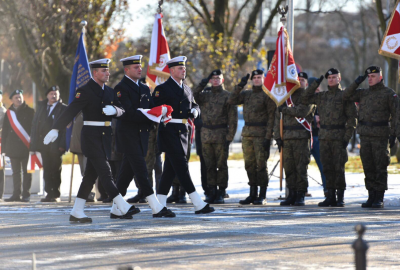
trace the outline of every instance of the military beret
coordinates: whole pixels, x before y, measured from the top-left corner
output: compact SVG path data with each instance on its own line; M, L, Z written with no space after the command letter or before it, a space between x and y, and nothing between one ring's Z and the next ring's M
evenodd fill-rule
M250 77L251 81L255 75L263 75L264 73L264 71L262 70L257 69L257 70L252 71L251 78Z
M50 93L52 91L59 91L60 89L58 85L56 85L51 87L46 91L46 95Z
M326 80L327 79L329 75L338 74L340 74L340 71L339 70L335 68L330 68L332 69L329 69L325 75Z
M367 68L365 72L366 74L375 73L380 73L382 71L381 67L377 66L371 66Z
M308 74L304 72L300 72L299 74L298 72L298 77L301 77L305 79L308 79Z
M315 77L309 77L308 80L308 85L310 85L315 81L318 79Z
M12 99L13 96L19 94L23 95L21 94L23 94L23 90L17 90L19 89L15 90L10 94L9 98Z
M219 69L215 69L217 70L212 71L211 75L212 73L212 76L215 76L222 75L222 71Z

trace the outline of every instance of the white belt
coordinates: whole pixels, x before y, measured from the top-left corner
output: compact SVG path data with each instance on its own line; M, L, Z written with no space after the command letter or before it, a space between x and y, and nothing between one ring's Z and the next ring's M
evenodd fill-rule
M99 121L84 121L84 123L83 124L87 126L111 126L111 121L107 121L103 122Z
M188 122L187 119L172 119L168 122L166 123L175 123L186 124Z

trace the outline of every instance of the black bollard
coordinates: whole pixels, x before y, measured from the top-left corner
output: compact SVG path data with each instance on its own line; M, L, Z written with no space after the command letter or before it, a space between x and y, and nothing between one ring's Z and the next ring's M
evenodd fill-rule
M367 265L366 254L366 253L368 249L369 248L367 243L362 238L363 235L366 229L364 225L360 224L355 226L355 230L358 234L358 238L353 242L352 247L354 250L355 254L355 258L356 270L366 270Z

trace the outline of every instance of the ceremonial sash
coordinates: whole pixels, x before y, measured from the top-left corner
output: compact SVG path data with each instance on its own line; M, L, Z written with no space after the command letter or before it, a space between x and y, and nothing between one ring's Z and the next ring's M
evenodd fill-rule
M28 134L19 122L14 111L10 110L7 110L7 116L11 126L14 131L21 140L29 150L30 144L30 137ZM43 167L42 164L42 160L41 156L39 152L33 152L33 153L29 155L28 165L27 167L28 173L32 173L34 172L36 167L40 169Z
M300 117L295 117L295 118L306 130L310 132L311 136L311 147L312 149L313 141L312 130L312 126L310 124L305 118ZM286 103L288 107L295 107L295 106L292 100L291 95L286 101Z
M189 118L188 121L188 122L192 129L191 138L191 143L192 145L193 141L195 130L195 125L193 120Z

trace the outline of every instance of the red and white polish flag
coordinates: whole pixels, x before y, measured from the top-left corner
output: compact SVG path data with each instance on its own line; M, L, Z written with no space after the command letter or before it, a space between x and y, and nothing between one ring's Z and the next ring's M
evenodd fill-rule
M379 50L379 54L393 58L400 59L400 5L399 0L396 3L395 8L392 14L389 22L387 26L386 31L383 37L381 45Z

